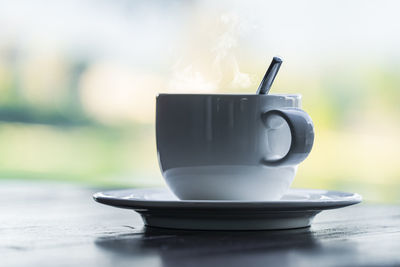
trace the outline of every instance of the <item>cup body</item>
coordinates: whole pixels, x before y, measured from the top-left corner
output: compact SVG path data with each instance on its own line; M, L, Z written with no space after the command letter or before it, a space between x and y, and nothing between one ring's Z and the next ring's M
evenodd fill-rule
M273 166L263 163L267 160L278 160L285 156L292 144L293 132L287 122L282 118L276 115L271 115L266 121L262 115L271 110L286 108L301 109L301 95L241 95L161 94L157 97L156 120L156 133L159 164L163 175L168 185L179 199L226 200L275 200L280 198L288 189L294 178L297 168L296 163Z

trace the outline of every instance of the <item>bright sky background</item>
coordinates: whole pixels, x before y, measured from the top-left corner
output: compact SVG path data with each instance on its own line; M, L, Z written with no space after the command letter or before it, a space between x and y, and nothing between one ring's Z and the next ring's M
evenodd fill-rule
M1 0L0 5L0 38L22 43L34 43L45 48L56 44L59 49L71 50L76 53L92 54L96 56L118 58L122 60L139 62L145 65L162 65L166 59L168 65L175 57L182 34L190 32L194 37L199 29L193 28L193 17L201 15L212 18L225 14L229 14L236 17L238 22L238 41L240 46L247 46L247 50L256 52L263 59L271 54L284 55L286 59L299 63L305 59L317 63L328 60L338 60L340 56L358 59L367 56L375 59L393 57L398 60L400 56L400 25L398 15L400 5L398 1L317 1L209 1L98 1L91 0L37 1Z

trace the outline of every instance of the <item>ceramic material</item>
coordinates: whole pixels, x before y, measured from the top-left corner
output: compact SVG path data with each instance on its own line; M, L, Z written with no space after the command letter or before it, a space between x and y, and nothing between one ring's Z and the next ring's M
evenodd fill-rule
M285 229L297 228L310 226L315 215L324 210L339 208L355 204L361 202L361 196L357 194L332 191L317 190L291 189L278 201L232 201L190 200L186 201L178 200L168 189L162 188L154 189L139 189L119 190L95 193L94 198L99 203L121 208L132 209L141 214L146 226L180 229L215 230L250 230Z
M293 180L297 169L297 165L307 157L311 150L314 138L314 128L310 117L301 108L301 95L200 95L160 94L157 98L156 125L157 147L160 167L163 175L168 185L177 197L184 200L192 199L215 200L277 200L286 192Z

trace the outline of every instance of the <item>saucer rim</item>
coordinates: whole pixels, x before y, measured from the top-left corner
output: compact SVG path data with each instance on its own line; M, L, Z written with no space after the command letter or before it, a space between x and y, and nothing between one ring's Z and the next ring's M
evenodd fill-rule
M112 196L113 192L129 191L133 194L135 191L140 192L146 191L153 192L157 190L157 194L163 191L170 191L166 187L152 187L150 188L137 188L103 191L93 194L93 199L97 202L103 204L120 208L134 209L136 210L140 209L179 210L185 209L208 210L221 210L240 209L244 211L252 211L256 210L269 211L289 211L312 210L320 210L333 209L353 205L362 202L362 196L359 194L333 190L309 189L291 188L289 192L302 193L308 192L316 194L330 194L343 195L343 198L337 199L298 200L300 201L290 200L264 201L217 200L158 200L136 199L126 199L120 197Z

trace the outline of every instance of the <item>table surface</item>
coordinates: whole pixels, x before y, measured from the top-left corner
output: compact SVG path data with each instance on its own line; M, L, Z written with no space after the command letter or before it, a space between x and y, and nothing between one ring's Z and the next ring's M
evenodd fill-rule
M139 215L130 210L118 209L95 203L90 196L97 190L67 185L40 183L3 181L0 185L0 266L69 266L73 265L86 266L217 266L269 266L351 266L400 265L400 206L362 204L336 210L325 211L317 216L311 228L274 231L187 231L150 228L144 227Z

